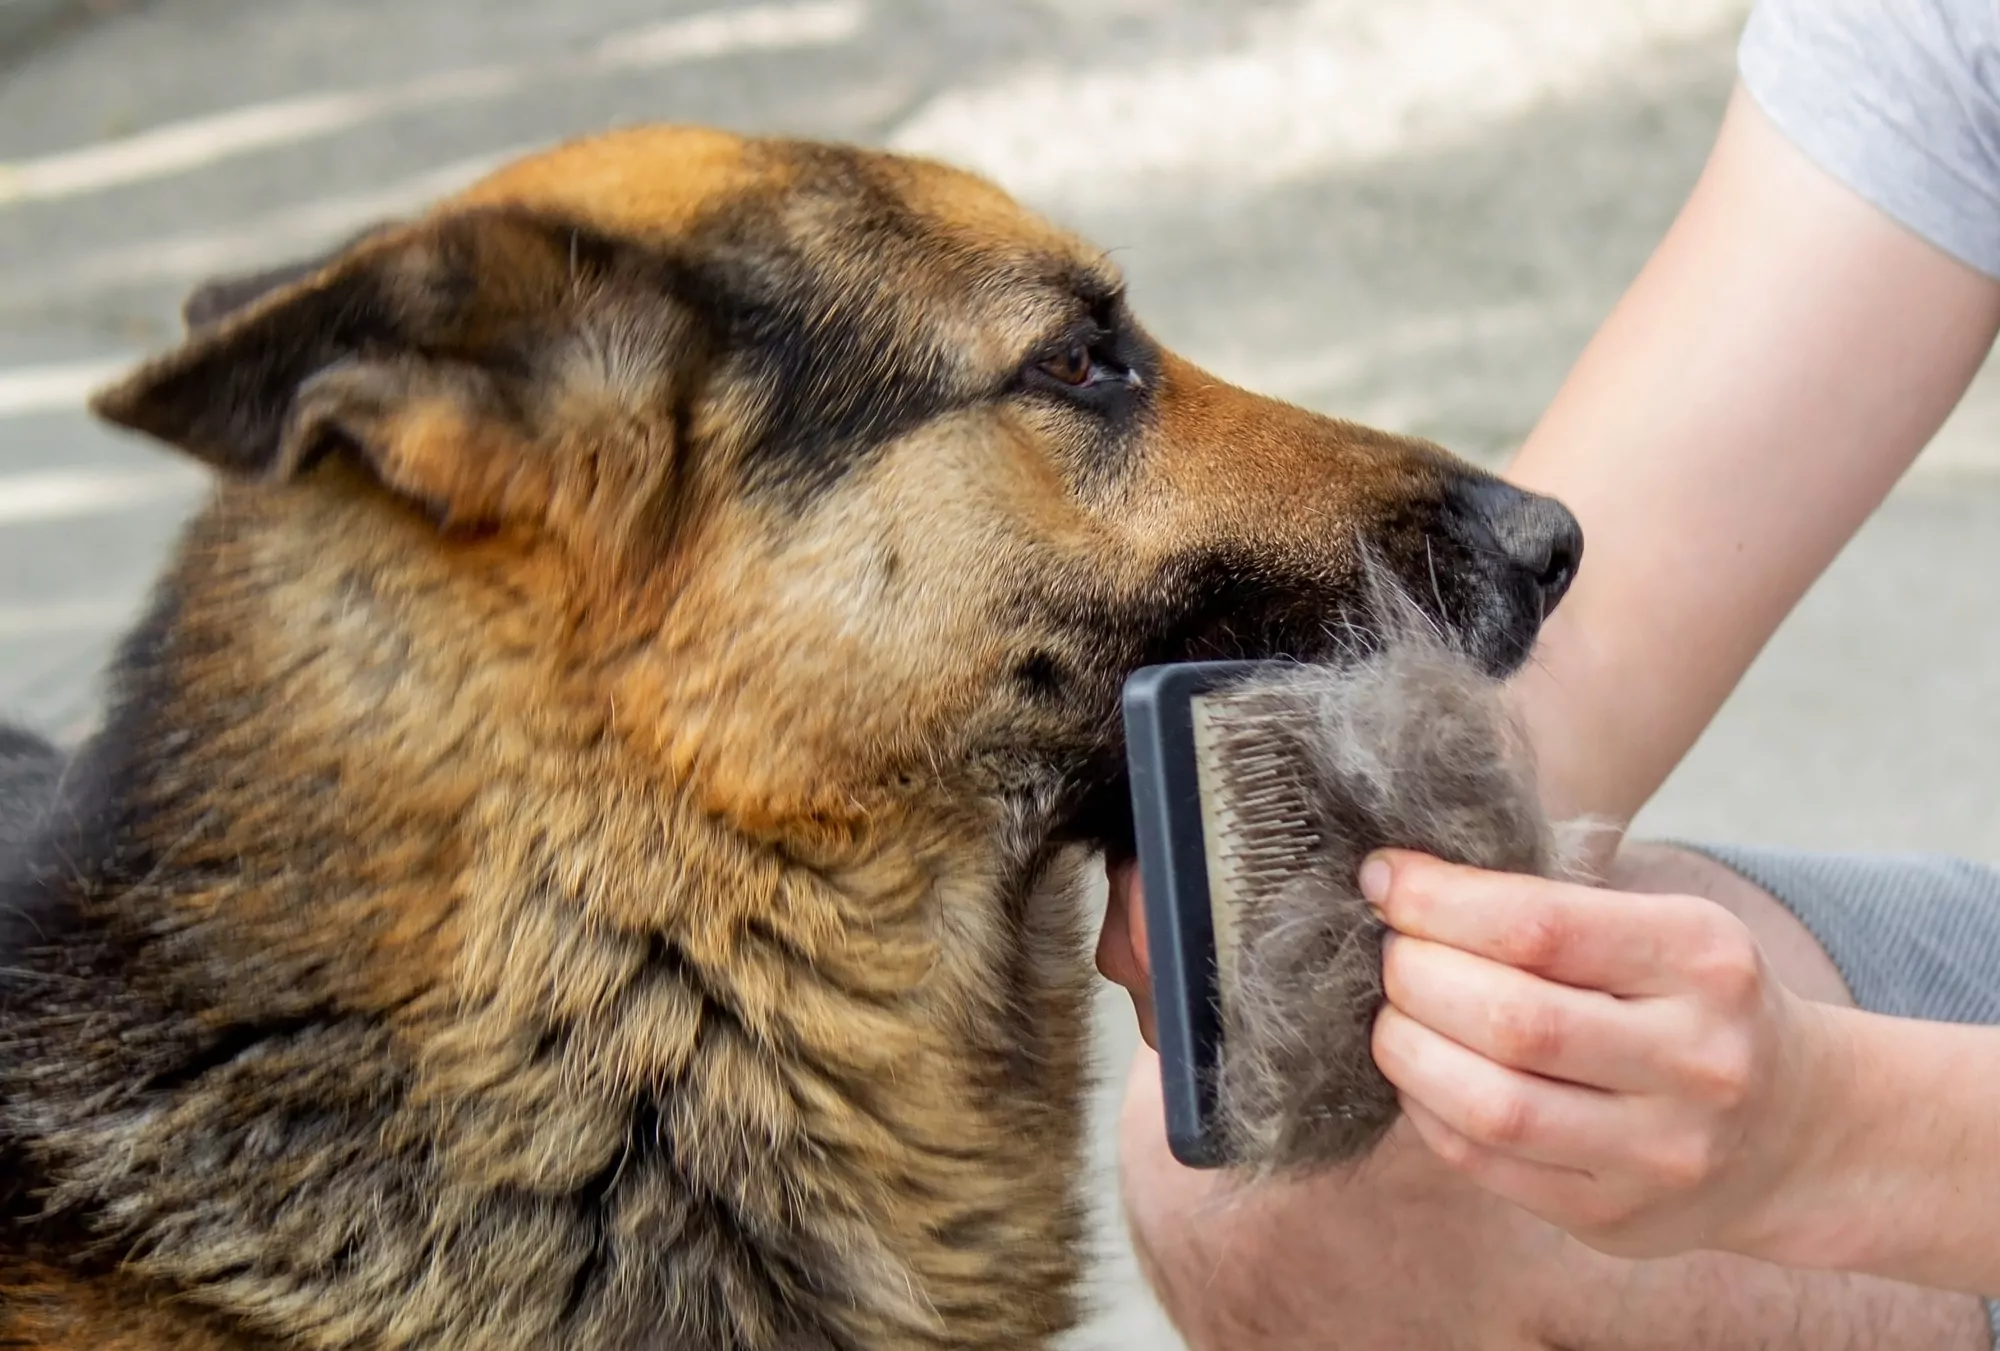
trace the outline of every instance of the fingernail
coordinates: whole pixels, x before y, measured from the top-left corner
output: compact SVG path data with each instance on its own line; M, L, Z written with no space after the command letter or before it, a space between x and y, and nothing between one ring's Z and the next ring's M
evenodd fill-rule
M1387 861L1379 856L1372 856L1364 862L1359 873L1358 882L1363 895L1371 904L1379 906L1385 898L1391 881L1391 868Z

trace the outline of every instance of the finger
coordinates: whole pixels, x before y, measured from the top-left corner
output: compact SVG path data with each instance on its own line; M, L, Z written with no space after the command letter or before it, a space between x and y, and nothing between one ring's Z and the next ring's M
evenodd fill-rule
M1097 951L1098 968L1107 978L1133 989L1150 985L1150 968L1143 898L1140 887L1136 864L1107 864L1107 897L1105 915Z
M1417 1103L1405 1101L1403 1111L1428 1149L1445 1165L1490 1192L1562 1228L1590 1221L1603 1207L1603 1187L1589 1172L1564 1166L1527 1161L1478 1144Z
M1134 959L1150 985L1150 957L1146 908L1137 862L1126 862L1119 869L1126 919L1131 938L1131 945Z
M1567 985L1631 996L1670 994L1685 987L1684 970L1713 944L1715 923L1728 912L1699 898L1621 893L1536 877L1484 871L1400 851L1384 851L1388 874L1370 899L1397 932L1455 947Z
M1590 1173L1564 1165L1527 1162L1481 1144L1451 1126L1418 1102L1404 1098L1401 1105L1403 1112L1431 1152L1455 1170L1470 1176L1491 1188L1509 1178L1544 1180L1556 1175L1585 1185L1592 1181Z
M1114 861L1108 857L1104 860L1109 893L1112 899L1120 903L1136 905L1141 900L1139 870L1136 860L1130 858Z
M1432 941L1396 935L1384 946L1384 991L1391 1006L1422 1026L1498 1064L1546 1078L1601 1090L1632 1093L1670 1091L1678 1083L1681 1049L1691 1038L1686 1011L1678 1000L1628 1000L1547 980L1511 966Z
M1592 1171L1621 1159L1634 1135L1630 1109L1634 1099L1552 1081L1502 1066L1438 1034L1387 1005L1377 1017L1373 1036L1376 1062L1407 1103L1413 1101L1469 1140L1504 1155L1529 1162Z
M1155 1011L1149 991L1142 993L1132 991L1131 998L1137 1027L1142 1041L1147 1048L1157 1053L1158 1045Z
M1096 953L1096 966L1107 979L1124 987L1130 994L1142 1038L1149 1047L1157 1047L1153 1002L1148 971L1144 958L1144 921L1135 881L1122 885L1114 868Z
M1108 895L1096 951L1096 967L1106 978L1135 992L1143 990L1147 983L1145 966L1138 948L1142 936L1134 933L1136 907L1127 898L1129 892L1114 880Z

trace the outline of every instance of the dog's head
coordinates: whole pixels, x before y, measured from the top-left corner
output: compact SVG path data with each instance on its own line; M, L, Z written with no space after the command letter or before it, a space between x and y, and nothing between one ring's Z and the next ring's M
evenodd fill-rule
M333 494L412 549L469 625L505 623L508 643L545 642L616 711L618 723L714 813L759 836L843 829L911 798L1031 799L1051 832L1108 844L1121 834L1116 697L1123 675L1143 662L1225 656L1327 657L1366 637L1384 577L1498 673L1518 664L1573 572L1581 545L1570 516L1422 443L1311 414L1227 385L1164 350L1140 328L1107 259L974 177L936 164L857 150L654 127L578 142L511 166L417 220L375 230L322 263L198 293L186 342L97 399L101 415L172 443L290 503ZM326 585L350 584L369 544L354 538Z

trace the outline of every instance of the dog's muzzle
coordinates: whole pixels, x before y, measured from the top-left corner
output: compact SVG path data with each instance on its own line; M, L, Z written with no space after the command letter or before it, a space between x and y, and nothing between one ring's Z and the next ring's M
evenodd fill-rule
M1493 604L1481 607L1474 626L1487 631L1474 635L1477 645L1513 659L1496 663L1504 668L1524 660L1542 625L1573 584L1583 553L1582 529L1570 511L1554 499L1527 492L1498 479L1482 475L1461 481L1450 493L1445 526L1491 591Z

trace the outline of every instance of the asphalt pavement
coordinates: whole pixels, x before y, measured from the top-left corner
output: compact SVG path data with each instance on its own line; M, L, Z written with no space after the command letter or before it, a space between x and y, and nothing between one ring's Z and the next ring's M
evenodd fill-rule
M793 0L759 5L677 0L155 0L52 26L38 43L6 47L0 70L0 710L72 734L91 722L102 660L202 488L201 476L163 452L96 427L80 412L85 390L176 332L178 300L201 276L303 254L359 225L418 205L514 151L623 121L686 120L901 146L983 167L1023 197L1116 251L1142 319L1168 344L1240 382L1323 409L1426 435L1490 463L1514 446L1667 223L1698 169L1728 88L1742 0L1306 0L913 3L909 0ZM1794 617L1641 824L1661 833L1839 847L1940 849L2000 860L2000 791L1987 748L2000 738L2000 636L1988 587L2000 564L2000 384L1989 373L1922 463ZM1076 1346L1166 1348L1176 1344L1136 1280L1113 1212L1109 1090L1100 1105L1101 1313ZM1130 1054L1129 1015L1107 997L1100 1022L1109 1082Z

